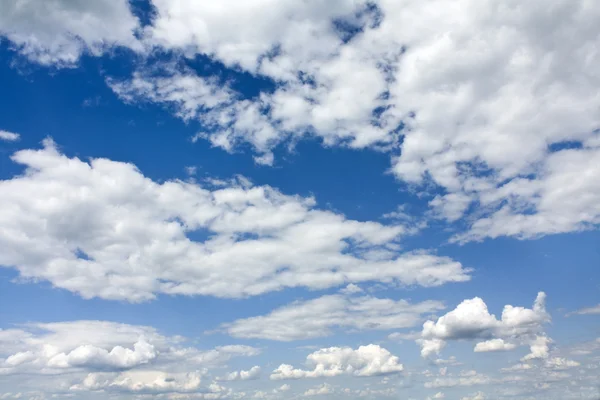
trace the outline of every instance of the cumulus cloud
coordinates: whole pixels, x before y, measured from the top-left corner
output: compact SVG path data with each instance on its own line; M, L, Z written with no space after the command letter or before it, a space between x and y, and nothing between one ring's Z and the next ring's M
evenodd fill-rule
M251 369L247 370L234 371L230 373L223 377L217 378L217 380L226 381L249 380L254 380L260 377L261 370L260 366L253 366Z
M304 396L313 396L322 395L333 394L335 390L334 390L333 386L332 386L327 383L323 383L323 384L313 388L311 388L304 392Z
M549 345L552 341L551 339L545 336L536 336L534 340L530 344L530 353L523 357L521 361L525 361L539 359L544 359L548 357L549 353Z
M0 2L0 36L5 36L21 54L35 62L46 65L71 65L77 62L82 53L89 52L94 55L99 55L112 46L117 45L139 50L141 46L134 34L139 25L139 20L132 14L128 0L101 0L90 2L83 0L55 0L39 2L27 0L18 2L12 1Z
M25 174L0 182L0 265L16 268L24 279L49 280L54 286L75 292L85 298L123 299L136 302L152 299L157 293L233 297L250 296L290 287L327 288L354 282L378 281L391 284L433 286L469 280L469 271L450 259L419 251L400 254L395 250L404 230L403 226L348 220L342 215L316 209L314 199L286 195L268 186L232 185L215 189L180 181L155 182L145 177L133 165L96 158L89 163L62 155L49 139L42 150L21 150L11 158L27 168ZM186 234L200 232L205 241L190 240Z
M445 308L441 302L435 301L428 301L412 304L405 300L382 299L370 296L353 297L348 295L337 294L323 296L312 300L296 302L277 309L266 315L241 319L225 325L224 328L231 336L245 338L258 338L285 341L313 338L331 335L335 328L353 329L358 331L367 330L385 330L410 327L415 326L423 319L422 315L436 312Z
M536 237L544 234L563 233L594 228L600 223L600 162L600 141L590 142L581 148L558 151L547 156L539 168L538 175L533 178L522 178L514 179L496 189L481 194L480 202L483 207L492 206L495 210L490 214L475 221L468 232L454 237L457 241L480 240L486 237L513 236L524 238Z
M526 357L535 358L547 357L549 339L541 334L543 325L551 319L545 309L545 293L539 292L532 309L508 305L504 307L500 321L488 311L487 305L479 298L465 300L454 309L435 321L424 322L421 338L416 341L421 345L421 356L426 357L439 353L446 345L449 340L466 340L487 339L475 345L475 351L480 352L488 351L509 350L514 349L518 345L530 345L532 354Z
M307 356L307 362L313 369L309 370L295 369L292 365L282 364L272 372L270 379L274 380L331 377L342 375L349 375L363 377L398 373L403 371L403 366L399 361L398 357L394 356L386 349L374 344L364 346L360 346L357 350L347 347L334 347L321 349Z
M470 0L462 0L451 6L442 0L435 0L424 9L420 1L361 1L337 0L334 8L322 1L287 4L273 1L245 1L243 6L197 4L153 0L157 13L154 23L145 30L145 43L189 55L200 53L233 68L238 68L274 82L275 89L248 101L226 89L229 97L213 103L215 88L209 89L210 112L202 115L202 121L218 127L198 135L229 151L249 142L257 153L256 162L273 164L272 149L285 140L295 141L309 135L321 138L326 145L339 145L357 148L401 149L400 156L393 158L393 171L400 180L417 185L429 180L447 192L429 202L436 216L455 222L476 207L475 223L455 240L467 241L500 236L528 237L583 229L599 224L597 160L600 97L595 89L600 85L597 69L600 5L584 0L559 0L549 5L542 0L504 4L486 0L473 7ZM145 89L139 92L139 75L116 89L120 95L172 103L171 88L177 88L182 79L196 84L189 92L206 87L206 80L174 73L167 77L142 79ZM187 117L207 107L202 101L177 98L177 112ZM589 179L572 179L584 168ZM568 191L561 193L561 182L568 183Z
M20 139L20 135L19 134L3 130L0 130L0 140L12 142L17 141Z
M163 336L151 327L122 324L104 321L74 321L50 323L31 323L17 329L0 330L0 375L28 373L56 374L77 371L115 371L132 370L148 366L170 367L171 372L184 368L194 368L222 365L233 357L259 355L259 350L253 347L240 345L222 346L209 350L183 346L184 338ZM96 377L105 375L91 375Z
M477 343L474 349L475 352L489 352L500 351L513 350L517 346L513 343L508 343L501 339L497 338L486 341Z
M44 64L73 64L83 52L99 54L114 44L140 50L153 47L188 58L200 53L227 67L245 71L273 83L274 88L250 99L212 78L200 77L191 71L169 71L163 76L138 72L128 80L108 80L113 90L129 102L144 100L169 104L182 119L198 119L208 128L195 136L229 151L251 144L258 164L273 165L273 149L285 141L292 144L307 136L318 136L326 146L372 147L401 155L392 159L392 171L402 181L418 185L430 180L446 193L431 199L432 215L454 222L469 214L467 231L457 235L454 240L467 241L502 236L528 237L593 228L600 224L598 173L600 119L598 115L600 75L597 71L600 5L586 0L557 0L550 5L543 0L502 4L489 0L472 5L472 0L463 0L451 5L442 0L435 0L425 8L417 0L343 0L282 3L273 0L223 1L217 5L185 1L151 0L155 16L143 30L126 0L90 2L55 0L38 4L32 1L5 2L0 9L0 34L8 38L19 51L31 59Z
M70 387L70 391L110 391L140 393L182 393L195 391L199 390L201 382L201 373L170 374L162 371L129 371L117 374L91 373L87 375L83 381Z

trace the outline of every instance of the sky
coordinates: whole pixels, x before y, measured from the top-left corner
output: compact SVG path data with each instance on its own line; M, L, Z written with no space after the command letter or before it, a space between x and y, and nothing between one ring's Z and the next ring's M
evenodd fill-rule
M186 0L8 0L0 3L0 399L305 399L600 399L600 57L600 3L590 0L455 0L327 0L289 1L261 0L205 2Z

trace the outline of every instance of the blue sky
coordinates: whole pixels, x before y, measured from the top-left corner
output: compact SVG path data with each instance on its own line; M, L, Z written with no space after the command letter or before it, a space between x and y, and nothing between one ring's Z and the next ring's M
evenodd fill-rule
M173 0L60 2L8 2L0 6L0 344L0 399L95 398L237 399L354 398L461 399L598 399L600 356L600 207L600 132L597 61L600 32L594 23L600 7L583 1L512 3L503 8L488 0L475 8L466 0L451 8L447 2L313 2L228 1L218 5Z

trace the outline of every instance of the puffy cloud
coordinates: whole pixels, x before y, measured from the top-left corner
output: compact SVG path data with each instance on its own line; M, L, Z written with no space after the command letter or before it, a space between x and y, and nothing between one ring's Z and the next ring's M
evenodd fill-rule
M428 178L447 192L431 200L434 214L453 222L476 208L470 231L455 238L463 241L502 236L526 237L584 229L599 224L598 195L598 118L600 75L597 70L600 5L586 0L559 0L549 5L542 0L501 4L491 0L463 0L451 5L442 0L433 1L425 7L417 0L336 1L334 8L324 1L284 4L270 0L250 1L232 6L227 1L218 6L179 1L153 0L158 15L143 37L147 44L179 50L187 57L200 52L222 63L273 81L275 89L250 100L233 96L212 106L211 112L202 115L202 121L216 127L198 135L229 151L249 142L257 153L257 163L273 164L273 148L287 139L293 142L308 135L320 137L326 145L402 150L393 161L393 172L403 181L419 184ZM169 87L177 87L183 76L175 72L170 78L147 78L146 89L136 94L157 102L174 102ZM188 116L207 107L196 99L186 102L178 95L178 113ZM582 168L588 179L574 179ZM200 89L206 87L205 80L194 80ZM136 89L116 91L121 94L136 93ZM214 99L213 89L208 90L207 99ZM563 194L561 182L569 187ZM187 87L191 94L198 89Z
M22 278L50 281L54 286L69 290L87 298L121 299L135 302L152 299L157 293L233 297L251 296L288 287L328 288L352 282L376 281L409 285L436 286L449 282L461 282L469 279L469 271L450 259L419 251L397 254L397 243L404 231L403 226L348 220L342 215L316 209L314 199L285 195L268 186L250 187L244 182L214 189L178 181L155 182L143 176L133 165L97 158L88 163L61 154L49 139L42 150L23 150L14 154L12 160L27 167L25 174L0 182L0 264L18 269ZM186 236L193 233L205 239L196 241Z
M248 380L252 380L257 379L260 377L261 370L260 366L253 366L251 369L247 370L234 371L230 373L223 377L217 379L217 380L226 381Z
M119 81L108 78L107 83L115 93L128 102L134 102L141 98L151 102L164 102L172 105L180 118L187 120L200 116L202 112L231 102L234 96L232 92L221 85L214 79L182 74L171 71L172 75L165 77L149 77L136 72L130 81Z
M437 301L425 301L420 303L412 304L405 300L382 299L370 296L353 297L346 295L327 295L308 301L299 301L277 309L266 315L241 319L223 326L231 336L246 338L261 338L275 340L288 341L326 336L332 334L334 328L340 328L360 330L385 330L410 327L414 326L422 320L422 315L435 312L445 308L443 304Z
M500 320L488 311L487 305L479 298L465 300L454 309L435 321L428 321L424 323L421 337L417 342L421 345L421 353L423 357L428 357L441 351L449 340L463 340L488 339L476 345L475 350L479 352L486 351L509 350L514 348L518 345L529 344L532 350L531 358L547 356L547 338L537 335L542 332L542 325L551 319L545 309L545 293L539 292L532 309L507 305L503 309L502 316Z
M525 361L537 359L544 359L548 357L549 353L549 345L552 341L548 337L544 336L537 336L530 344L530 353L523 357L521 361Z
M152 327L128 325L104 321L73 321L71 322L41 323L28 324L19 329L0 330L0 375L20 373L31 373L54 374L77 371L107 371L132 370L143 366L168 367L172 373L180 369L221 365L233 357L258 355L259 350L253 347L236 345L217 347L211 350L203 351L194 347L185 347L182 343L185 339L177 336L167 337L160 334Z
M455 236L455 240L461 241L482 239L486 237L511 236L530 238L545 234L562 233L593 228L600 223L600 162L600 142L593 145L591 141L580 149L569 149L555 152L547 156L535 178L522 178L514 179L496 189L481 194L480 202L483 207L491 206L495 210L490 214L476 220L467 233Z
M101 390L106 390L123 392L144 393L172 393L197 391L200 387L202 374L198 373L175 374L171 374L160 371L130 371L117 374L89 373L81 383L72 386L70 389L74 391L90 390L94 391Z
M403 365L399 363L398 357L394 356L386 349L374 344L364 346L360 346L357 350L347 347L334 347L321 349L307 356L307 363L314 368L310 370L295 369L292 365L285 364L280 365L269 377L273 380L310 378L331 377L342 375L350 375L363 377L368 376L373 376L397 373L403 371Z
M53 0L40 2L29 0L0 2L0 36L5 36L21 54L35 62L46 65L70 65L76 62L82 53L89 52L97 56L111 46L118 45L140 50L141 46L134 34L139 25L139 21L131 12L129 0L101 0L90 2L83 0Z
M19 134L3 130L0 130L0 140L7 141L11 142L16 141L20 139L20 135Z
M550 369L557 370L562 370L577 367L581 365L579 362L560 357L553 357L545 361L545 367Z
M502 339L497 338L486 341L477 343L474 349L475 352L488 352L501 351L512 350L517 347L515 344L506 342Z
M327 383L323 383L323 384L313 388L311 388L304 392L304 396L313 396L320 395L333 394L334 392L334 388L330 385Z

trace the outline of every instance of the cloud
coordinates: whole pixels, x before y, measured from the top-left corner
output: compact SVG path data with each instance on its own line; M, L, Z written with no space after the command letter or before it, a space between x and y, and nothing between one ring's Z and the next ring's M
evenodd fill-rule
M70 387L70 391L97 391L102 390L137 393L182 393L196 391L200 390L201 378L201 373L170 374L162 371L129 371L117 374L89 373L83 381Z
M363 377L398 373L403 371L403 365L399 363L399 359L384 348L373 344L365 346L360 346L357 350L347 347L342 348L338 347L334 347L321 349L307 356L307 363L314 368L310 370L295 369L292 365L283 364L273 371L270 377L271 380L294 379L309 378L332 377L342 375L349 375Z
M322 289L351 283L377 281L388 284L419 285L428 287L470 280L469 271L450 259L420 251L397 253L397 244L405 231L402 226L349 220L342 215L317 209L313 198L285 195L271 187L234 184L218 188L203 187L195 183L177 181L153 182L130 164L103 159L93 159L88 163L61 154L52 141L46 140L43 150L21 150L12 156L12 160L27 167L25 174L0 182L0 264L17 269L22 278L46 281L87 298L95 297L136 302L153 299L158 294L207 295L226 298L251 296L291 287ZM197 232L203 240L193 241L186 235Z
M485 400L486 398L486 397L484 393L480 391L469 396L462 397L461 400Z
M323 384L316 387L312 388L309 389L304 392L304 396L313 396L322 395L333 394L334 392L334 388L330 385L327 383L323 383Z
M527 357L535 358L547 356L547 344L550 340L541 334L543 325L551 320L545 309L545 293L539 292L532 309L507 305L503 309L502 316L500 320L488 311L487 305L478 297L463 301L453 310L441 317L436 321L428 321L424 323L421 338L417 340L421 347L421 356L426 357L439 353L446 345L449 340L464 340L487 339L475 345L475 352L509 350L519 345L527 344L531 346L532 354Z
M439 399L443 399L445 398L445 394L442 392L438 392L432 396L427 397L427 400Z
M77 62L80 56L86 52L98 56L112 46L124 46L138 50L143 49L134 34L139 27L139 20L132 14L129 2L125 0L101 0L90 2L83 0L55 0L40 2L29 1L11 2L1 2L0 7L0 35L10 40L18 52L32 61L45 65L70 66Z
M167 368L173 373L182 369L222 365L233 357L252 356L259 354L259 350L249 346L234 345L217 347L206 351L193 347L187 347L183 345L185 339L177 336L167 337L160 334L152 327L130 325L104 321L72 321L51 323L31 323L17 329L0 330L0 375L4 375L20 373L55 374L83 371L105 372L131 370L149 366Z
M581 365L579 362L559 357L554 357L545 361L545 367L550 369L557 370L563 370L571 368L578 367Z
M501 236L513 236L521 238L531 238L546 234L562 233L591 229L600 224L600 170L598 160L600 160L600 143L590 143L582 148L558 151L548 155L541 165L537 177L515 179L493 190L481 194L480 203L482 207L493 206L495 211L475 221L467 233L458 235L453 239L458 241L479 240L487 237L494 238Z
M536 336L534 340L530 344L530 353L523 357L520 361L525 361L539 359L544 359L548 357L549 353L549 344L553 341L545 336Z
M593 315L600 314L600 304L598 304L598 305L590 307L586 307L575 311L568 314L569 315L575 315L573 314L582 315Z
M382 299L370 296L355 297L339 294L323 296L312 300L296 302L277 309L266 315L241 319L223 326L230 336L244 338L256 338L285 341L304 339L327 336L333 334L335 328L353 329L358 331L369 330L385 330L411 327L417 325L422 319L422 315L431 313L444 309L444 305L437 301L428 301L412 304L405 300Z
M502 351L513 350L517 346L512 343L507 343L502 339L496 338L498 339L493 339L483 342L477 343L474 349L475 352L487 352Z
M206 129L196 135L230 152L251 144L257 164L272 165L276 162L273 150L284 142L292 144L306 137L317 137L327 146L380 149L392 154L392 172L402 181L416 186L432 183L445 193L430 200L432 215L452 222L464 220L466 228L453 238L462 242L505 236L524 238L594 228L600 223L599 154L600 99L595 88L600 85L600 76L595 67L599 57L596 22L600 15L600 5L584 0L558 0L549 6L544 0L502 6L491 0L483 0L474 8L469 0L450 5L442 0L434 0L424 12L420 1L410 0L400 2L335 0L335 8L325 1L283 3L272 0L239 3L228 0L219 5L151 0L155 14L150 24L142 29L127 0L89 2L56 0L37 4L33 2L7 3L0 8L0 32L25 56L41 64L72 65L85 51L97 56L117 44L142 53L153 48L186 58L201 54L230 68L241 70L272 83L273 87L250 99L213 77L198 77L193 71L168 68L163 75L140 70L127 80L107 80L114 91L128 102L147 101L165 104L184 120L197 119Z
M291 143L308 136L318 136L326 146L371 147L401 155L392 159L392 171L402 181L416 185L431 182L447 193L431 200L433 215L453 222L469 215L467 231L456 236L455 240L466 241L502 236L529 237L585 229L599 224L597 163L600 96L596 92L600 79L595 67L599 53L595 22L600 16L600 5L583 0L558 0L550 6L543 0L499 6L496 1L484 0L473 9L470 0L451 5L441 0L432 1L424 12L420 1L359 1L337 0L334 8L321 1L288 4L272 1L247 1L243 5L215 7L211 5L154 0L156 18L144 33L144 43L188 55L203 54L231 68L237 68L272 82L275 88L251 99L214 85L205 94L208 80L188 72L173 72L165 77L133 76L131 85L124 83L117 92L126 97L179 105L174 112L187 118L202 111L201 121L214 128L197 135L229 151L251 143L258 163L274 164L272 149L286 141ZM212 105L178 92L175 101L170 93L184 79L188 93L203 93ZM574 179L582 168L588 178ZM560 192L562 181L569 186L564 194Z
M436 378L432 381L426 382L424 386L427 388L447 388L461 386L465 386L484 385L492 383L493 381L489 376L477 373L476 371L462 371L459 376L451 377L440 377Z
M250 370L246 370L234 371L221 378L217 378L217 380L226 381L250 380L254 380L260 377L261 370L260 366L253 366Z
M0 130L0 140L12 142L17 141L20 139L20 135L19 134L3 130Z

